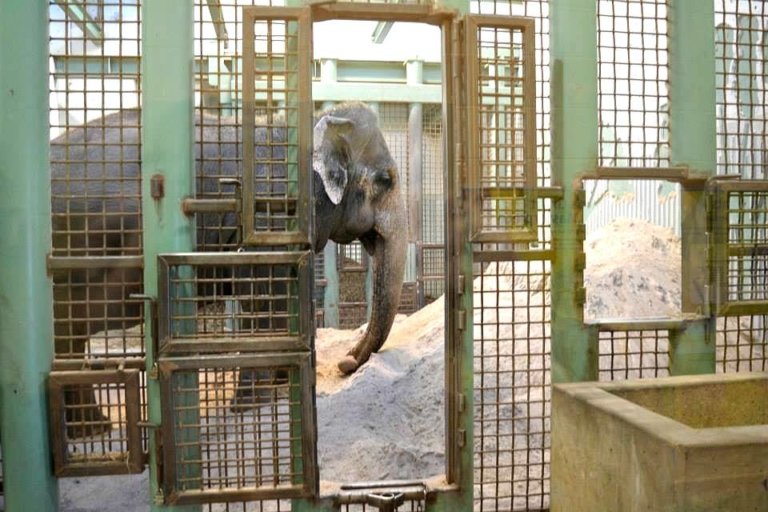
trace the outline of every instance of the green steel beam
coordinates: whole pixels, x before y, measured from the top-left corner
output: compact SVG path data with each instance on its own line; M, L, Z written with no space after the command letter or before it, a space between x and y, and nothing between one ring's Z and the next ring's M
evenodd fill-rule
M193 6L186 0L146 1L143 6L142 77L143 106L142 111L142 184L144 251L144 272L145 294L157 297L157 254L165 252L189 251L194 249L194 225L182 212L181 205L183 198L193 194L193 39ZM199 510L199 507L164 507L158 481L155 439L150 435L150 481L153 510L176 511ZM149 378L147 385L149 422L158 425L162 424L159 383ZM164 198L152 198L150 185L153 176L164 179ZM156 360L151 341L147 338L147 368L151 370ZM174 30L168 30L169 19L174 21ZM149 339L151 330L145 329Z
M64 12L69 21L77 25L79 29L83 32L85 38L99 47L103 42L103 31L101 23L93 19L87 11L85 5L75 0L55 0L56 2Z
M557 254L552 264L552 379L553 383L592 380L597 379L597 358L595 341L583 324L583 308L580 295L583 288L583 271L575 265L582 250L582 241L578 235L583 232L582 220L576 213L576 188L574 183L580 174L596 168L598 148L596 2L592 0L553 0L551 4L552 120L552 162L553 184L563 187L564 197L553 204L553 244Z
M220 1L218 0L207 0L208 9L218 41L222 43L228 44L229 38L225 20L223 14Z
M710 3L693 0L676 0L669 3L670 105L670 136L671 164L686 165L702 176L713 176L716 167L715 56L714 6ZM682 195L681 241L682 247L682 298L683 312L704 315L709 314L707 285L709 281L707 254L706 190L684 188ZM692 322L688 328L670 340L670 371L673 375L707 373L714 373L716 361L715 344L715 316Z
M7 0L0 4L0 138L0 212L3 220L0 224L0 326L0 429L6 510L58 511L58 482L52 475L51 456L49 445L46 382L53 358L53 311L52 284L46 269L46 256L51 246L50 182L48 155L48 0Z

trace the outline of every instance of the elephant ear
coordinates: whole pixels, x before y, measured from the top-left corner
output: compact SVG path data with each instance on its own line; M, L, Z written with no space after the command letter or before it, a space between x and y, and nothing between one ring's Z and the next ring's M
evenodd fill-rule
M347 183L351 154L348 136L355 124L350 119L329 115L325 115L315 124L313 138L313 169L320 175L326 192L332 203L338 205L341 201Z

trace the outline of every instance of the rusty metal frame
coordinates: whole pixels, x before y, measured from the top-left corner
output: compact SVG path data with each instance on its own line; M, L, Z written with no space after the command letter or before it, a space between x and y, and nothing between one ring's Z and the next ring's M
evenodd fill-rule
M467 129L467 159L470 199L471 241L476 242L521 242L538 240L536 189L536 116L535 23L533 18L511 16L507 17L497 16L469 15L465 29L466 75ZM482 93L480 62L478 58L478 30L483 27L519 30L523 35L523 50L522 111L524 118L523 135L524 187L482 187L483 162L480 135L480 104ZM504 230L483 231L481 210L483 201L490 198L503 199L508 198L513 201L522 199L524 203L523 213L527 221L523 227ZM510 97L516 94L511 90Z
M163 490L166 504L187 505L222 501L226 502L275 499L305 498L317 495L318 471L316 451L317 436L316 431L313 394L314 368L311 363L312 357L309 352L295 353L278 353L251 355L217 355L204 358L194 357L162 358L158 363L163 417L167 423L162 430ZM291 409L292 425L295 421L293 414L298 412L301 420L301 433L290 432L291 453L300 453L301 481L288 485L279 485L269 488L209 489L186 491L176 488L176 454L177 442L174 421L174 408L172 378L175 371L215 369L268 370L278 367L295 367L299 372L299 409Z
M106 370L52 371L48 378L49 404L49 424L53 456L54 472L58 477L126 474L143 472L145 463L140 425L140 369L118 369ZM126 436L126 449L117 460L113 452L100 459L81 462L70 461L67 456L66 427L64 392L67 386L97 386L101 384L116 384L124 386L126 418L125 424Z
M312 45L312 21L309 8L243 7L243 181L242 190L243 218L243 244L248 245L264 245L311 244L311 215L313 206L310 195L312 133L311 71ZM258 21L292 21L298 24L298 44L302 51L296 50L299 65L295 71L297 82L295 91L285 91L295 97L291 107L297 111L298 117L296 124L298 154L297 166L298 170L297 183L308 185L299 187L295 201L296 225L289 231L273 232L255 232L254 214L260 200L263 204L270 199L256 197L254 185L254 150L255 110L254 53L255 37L254 24ZM285 75L291 74L291 70L285 69ZM280 202L294 198L280 198ZM275 125L270 121L268 129Z
M762 315L768 311L768 300L741 300L729 298L729 266L731 258L747 256L768 256L768 243L740 244L729 243L729 232L733 226L730 216L731 212L730 201L732 193L765 193L768 198L768 180L737 180L713 179L711 189L710 233L711 231L710 254L712 274L711 278L710 297L714 312L719 316Z
M171 267L178 265L200 266L255 265L293 265L297 273L296 278L298 285L297 298L300 304L311 304L312 294L310 262L313 254L309 251L267 252L174 253L158 255L158 289L159 293L158 316L158 343L161 354L231 352L235 351L262 352L309 350L311 346L311 339L313 322L309 315L298 315L297 333L289 335L263 336L255 337L232 336L198 337L191 333L187 336L174 336L169 329L171 319L170 306L172 299L169 288Z

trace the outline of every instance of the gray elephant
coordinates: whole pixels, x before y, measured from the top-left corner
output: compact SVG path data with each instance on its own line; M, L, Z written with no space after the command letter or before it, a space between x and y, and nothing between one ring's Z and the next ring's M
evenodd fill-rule
M396 166L378 126L376 115L362 103L339 104L318 115L315 120L312 157L315 218L313 249L320 252L330 239L343 245L358 239L372 257L374 294L370 321L364 335L338 366L344 374L352 373L382 346L390 331L399 303L405 263L407 224L405 206ZM141 224L137 176L140 172L139 126L140 114L137 110L125 110L67 132L51 142L54 240L53 254L81 256L140 254ZM89 336L101 330L128 327L125 318L138 318L138 303L118 300L141 290L141 269L113 268L54 272L55 316L58 355L74 357L83 352ZM219 177L241 175L234 158L239 154L238 127L231 121L207 122L198 115L195 146L198 189L204 192L219 188ZM226 214L220 220L224 229L207 230L200 224L198 242L206 250L229 243L237 231L234 214ZM267 128L258 128L256 135L257 153L259 140L265 140ZM283 137L281 129L271 128L270 137ZM106 174L110 179L88 179L92 171L95 175ZM113 280L121 286L98 286ZM87 296L90 310L84 311Z

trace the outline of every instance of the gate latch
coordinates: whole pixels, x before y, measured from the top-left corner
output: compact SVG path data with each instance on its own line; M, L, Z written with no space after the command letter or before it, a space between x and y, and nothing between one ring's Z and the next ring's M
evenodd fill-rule
M404 500L404 494L401 492L385 492L381 493L372 493L367 496L367 504L376 508L381 512L395 512L399 506L403 504Z

